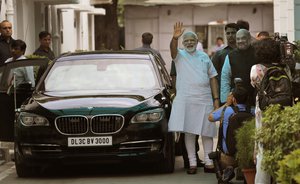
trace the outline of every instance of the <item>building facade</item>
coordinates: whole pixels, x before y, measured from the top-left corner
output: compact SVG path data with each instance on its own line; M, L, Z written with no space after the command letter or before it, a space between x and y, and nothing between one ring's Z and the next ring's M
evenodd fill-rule
M219 36L225 38L224 31L225 24L231 22L235 22L240 19L248 21L250 25L250 31L253 36L258 32L263 31L267 31L271 33L274 31L273 1L271 0L242 1L224 0L207 0L181 1L177 0L173 1L152 0L144 1L139 1L125 0L124 3L125 16L124 14L125 28L125 49L132 49L141 46L141 36L143 32L151 32L154 36L152 47L160 51L167 64L168 69L170 69L171 59L169 46L173 33L173 26L176 21L180 21L183 22L186 30L191 30L197 33L198 36L201 41L206 52L210 54L215 43L216 38Z

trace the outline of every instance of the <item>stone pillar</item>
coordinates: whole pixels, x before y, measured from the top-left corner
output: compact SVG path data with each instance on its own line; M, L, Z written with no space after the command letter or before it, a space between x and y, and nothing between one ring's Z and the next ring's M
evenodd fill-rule
M60 17L58 17L57 12L58 11L56 7L55 6L51 6L51 14L52 36L53 42L52 40L53 51L55 55L55 56L59 56L61 54L60 49L60 28L59 21Z

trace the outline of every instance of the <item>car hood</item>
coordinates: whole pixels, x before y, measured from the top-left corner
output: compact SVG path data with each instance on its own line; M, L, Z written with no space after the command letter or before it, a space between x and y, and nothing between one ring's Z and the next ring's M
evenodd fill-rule
M34 101L38 103L41 106L45 108L50 110L67 109L87 109L91 110L94 108L108 108L106 107L127 108L136 106L152 98L158 104L162 96L160 94L161 90L150 90L152 91L147 90L148 91L128 91L109 93L111 94L104 93L96 95L95 94L91 95L80 96L75 93L66 95L61 93L36 93L33 97Z

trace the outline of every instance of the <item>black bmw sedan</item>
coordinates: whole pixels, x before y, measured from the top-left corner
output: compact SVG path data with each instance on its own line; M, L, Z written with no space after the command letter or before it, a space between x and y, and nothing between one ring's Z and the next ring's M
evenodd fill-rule
M130 160L154 163L161 172L173 172L175 159L174 154L174 135L168 132L168 120L170 115L172 90L170 79L161 59L149 52L135 51L106 51L104 52L94 52L72 53L61 56L48 66L42 76L38 76L39 71L35 67L35 76L39 78L36 87L27 84L15 85L13 90L9 91L9 86L5 84L6 76L17 67L25 67L24 60L19 66L15 63L7 64L0 69L1 88L1 105L5 97L7 102L12 104L10 109L15 109L15 118L2 120L1 123L15 124L6 127L15 129L5 132L14 132L13 138L15 147L15 164L18 177L25 177L34 175L43 167L54 165L85 164L97 164L126 161ZM40 61L31 60L26 63L42 64ZM27 94L28 98L24 98Z

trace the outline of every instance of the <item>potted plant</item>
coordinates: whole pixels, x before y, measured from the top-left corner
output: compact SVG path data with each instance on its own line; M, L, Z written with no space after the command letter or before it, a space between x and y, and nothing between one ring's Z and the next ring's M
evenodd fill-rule
M262 144L264 150L262 163L263 169L267 171L272 177L273 181L277 181L279 168L279 164L282 159L293 151L300 148L300 102L291 107L285 107L284 109L278 105L272 105L264 112L262 120L263 124L262 128L256 131L256 140Z
M283 160L279 162L279 171L277 172L278 178L278 180L276 180L282 184L293 184L300 183L300 149L298 149L285 156Z
M244 174L247 184L254 184L255 172L255 165L253 159L254 145L255 138L254 140L255 132L255 120L253 117L251 120L245 121L243 126L236 131L236 137L237 143L236 147L237 149L236 158L239 166Z

